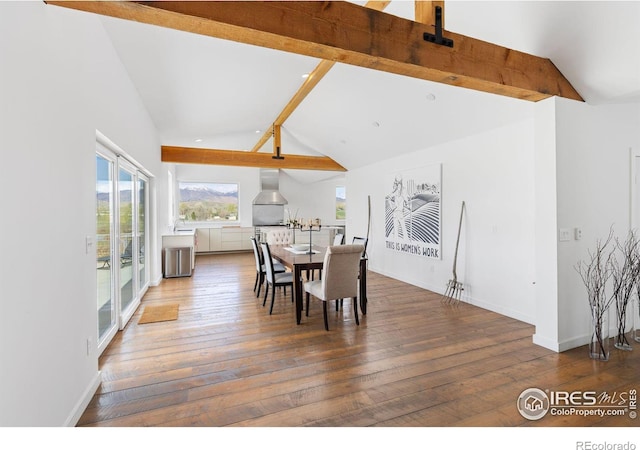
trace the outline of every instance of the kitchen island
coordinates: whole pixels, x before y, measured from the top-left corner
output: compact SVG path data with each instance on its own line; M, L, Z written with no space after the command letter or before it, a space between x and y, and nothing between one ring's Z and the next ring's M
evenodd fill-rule
M344 235L345 233L345 227L340 225L330 225L326 226L322 226L319 230L313 231L312 242L320 246L326 247L332 245L336 234L340 233ZM268 242L268 234L270 231L285 230L292 230L284 226L261 226L256 228L255 236L262 242ZM295 244L296 243L308 243L310 238L308 230L293 229Z

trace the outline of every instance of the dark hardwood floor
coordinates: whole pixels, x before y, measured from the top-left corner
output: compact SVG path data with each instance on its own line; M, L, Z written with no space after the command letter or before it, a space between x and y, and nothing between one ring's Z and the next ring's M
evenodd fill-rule
M558 354L532 343L533 326L463 303L456 307L444 306L437 294L370 272L368 278L368 313L356 327L350 300L341 312L329 308L329 332L324 331L321 302L312 300L310 315L297 326L290 292L278 292L272 316L253 292L255 265L250 253L199 256L193 277L168 279L149 290L128 326L118 334L100 359L103 383L79 421L79 426L246 427L454 427L637 427L640 420L630 418L628 409L623 416L548 415L537 421L526 420L515 407L522 390L534 387L548 391L593 391L617 394L640 388L640 346L630 353L612 349L609 362L590 361L585 347ZM178 320L138 325L138 320L145 306L178 301L180 307Z

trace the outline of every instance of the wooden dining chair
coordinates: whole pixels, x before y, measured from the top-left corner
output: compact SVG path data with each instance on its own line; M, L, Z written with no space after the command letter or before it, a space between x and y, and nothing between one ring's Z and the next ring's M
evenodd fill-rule
M266 283L265 290L265 294L263 304L265 307L270 285L272 289L271 296L271 302L269 314L271 315L273 310L275 298L275 292L277 287L284 287L284 294L286 297L286 287L290 285L292 294L292 303L293 301L293 274L290 272L275 272L274 265L274 261L273 261L268 243L262 242L261 244L262 252L265 263L264 263L266 271L265 278Z
M368 239L363 237L353 237L352 242L352 244L359 244L364 246L363 253L362 251L362 256L365 257L366 255L366 251L367 247Z
M358 294L358 279L361 255L365 248L361 245L340 245L328 247L325 254L321 279L304 283L304 290L306 294L306 315L309 315L309 301L311 296L323 301L323 312L325 328L328 332L327 301L337 300L345 298L353 298L355 322L359 325L357 300Z
M256 238L254 236L250 237L254 254L256 267L256 277L254 285L254 291L255 293L257 288L257 293L256 297L259 297L260 295L261 288L264 283L266 272L266 267L264 262L264 258L261 250L258 245ZM282 273L286 271L285 267L281 263L274 262L274 273Z

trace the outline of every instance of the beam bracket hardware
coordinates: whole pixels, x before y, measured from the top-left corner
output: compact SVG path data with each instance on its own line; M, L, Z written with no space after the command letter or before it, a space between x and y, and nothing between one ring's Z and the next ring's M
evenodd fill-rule
M452 39L447 38L443 37L442 32L442 8L439 6L435 6L435 27L436 31L435 35L427 32L423 33L423 39L426 41L445 46L453 48L454 43Z
M273 157L271 158L276 159L282 160L285 159L284 156L281 156L280 149L280 147L277 147L276 150L276 155L271 156Z

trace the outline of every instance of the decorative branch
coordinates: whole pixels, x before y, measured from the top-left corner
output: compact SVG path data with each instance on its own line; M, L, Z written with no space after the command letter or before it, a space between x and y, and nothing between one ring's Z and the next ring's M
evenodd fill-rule
M613 275L613 295L615 300L616 306L617 333L615 339L615 344L616 348L625 349L630 349L630 344L625 335L627 319L627 307L638 282L638 277L640 274L640 245L634 232L630 231L626 240L622 243L616 238L616 247L621 255L622 262L619 262L617 258L612 258Z
M297 226L298 225L298 221L297 217L298 213L298 209L297 208L292 218L291 210L287 208L285 210L287 214L287 220L286 224L289 225Z
M604 345L603 326L609 326L603 323L604 316L614 299L614 294L608 296L606 290L607 283L613 274L613 263L615 248L609 249L611 243L613 239L613 229L611 229L606 240L596 240L596 247L594 252L589 251L589 259L587 262L581 261L574 267L582 279L586 289L594 327L593 334L594 332L601 355L606 353Z

